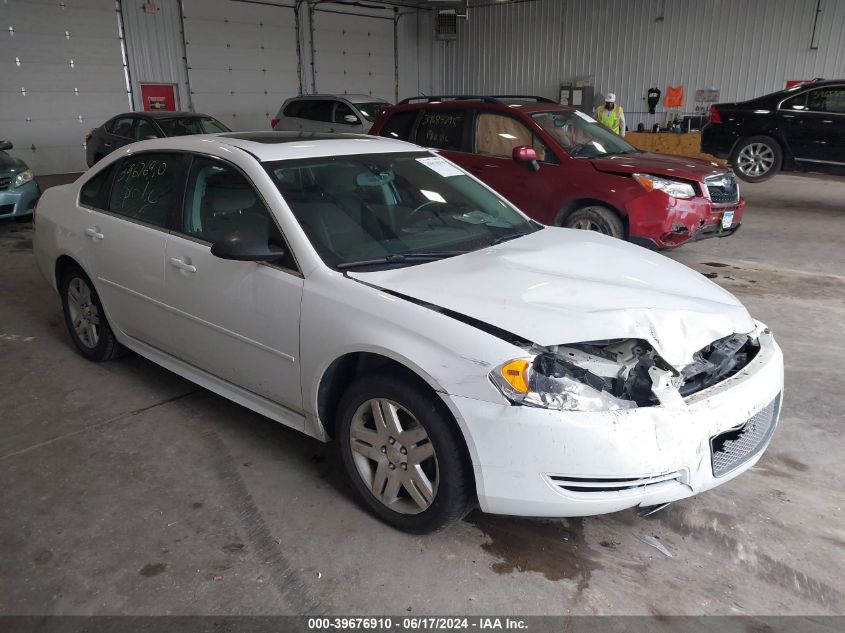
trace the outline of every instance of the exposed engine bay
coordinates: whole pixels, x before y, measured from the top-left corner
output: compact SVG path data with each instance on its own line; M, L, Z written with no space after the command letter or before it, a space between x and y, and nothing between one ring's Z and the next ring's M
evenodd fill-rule
M746 366L759 350L759 343L746 334L734 334L715 341L695 354L694 361L679 372L667 364L645 340L632 339L574 344L546 348L534 358L532 369L535 381L545 383L535 385L538 392L557 392L555 381L573 380L611 397L619 408L652 406L660 403L654 391L659 382L672 385L685 397L709 387L734 374Z

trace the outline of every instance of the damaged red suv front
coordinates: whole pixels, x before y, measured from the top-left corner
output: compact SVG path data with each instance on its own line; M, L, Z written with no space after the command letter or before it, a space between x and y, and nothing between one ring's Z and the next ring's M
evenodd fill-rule
M635 155L620 155L591 161L597 171L630 178L632 182L621 192L620 203L624 205L628 224L628 240L643 246L661 249L675 248L689 241L715 237L726 237L736 232L741 225L746 202L740 195L738 184L732 172L707 161L648 153L640 153Z

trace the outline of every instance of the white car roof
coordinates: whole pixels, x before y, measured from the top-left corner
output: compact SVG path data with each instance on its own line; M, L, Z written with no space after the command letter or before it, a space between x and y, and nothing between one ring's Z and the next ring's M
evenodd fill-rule
M327 156L418 151L426 151L422 147L402 141L380 137L357 134L330 134L322 133L261 131L183 136L144 141L127 146L128 153L161 149L206 153L212 153L223 156L233 147L244 150L262 162Z

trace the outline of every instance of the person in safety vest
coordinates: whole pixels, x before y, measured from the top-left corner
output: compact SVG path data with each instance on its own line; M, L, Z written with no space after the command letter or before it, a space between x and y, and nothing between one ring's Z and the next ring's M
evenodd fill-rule
M610 129L617 134L624 137L626 127L624 115L622 107L616 104L616 97L614 93L608 93L605 99L605 103L596 108L595 117L598 122Z

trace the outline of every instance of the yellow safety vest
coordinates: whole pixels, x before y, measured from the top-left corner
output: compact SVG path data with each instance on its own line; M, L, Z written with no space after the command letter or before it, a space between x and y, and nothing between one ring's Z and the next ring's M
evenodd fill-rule
M608 110L601 104L596 110L596 119L603 125L607 127L616 133L621 135L621 128L622 108L620 105L616 105L612 110Z

